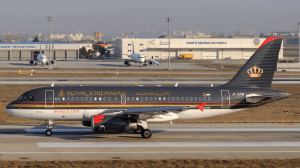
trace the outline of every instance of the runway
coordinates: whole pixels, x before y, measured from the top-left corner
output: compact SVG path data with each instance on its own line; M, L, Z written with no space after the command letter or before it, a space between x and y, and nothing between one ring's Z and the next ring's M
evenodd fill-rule
M153 78L136 78L132 77L122 78L89 78L91 77L83 78L71 78L73 77L65 78L61 77L61 78L17 78L10 77L12 78L0 78L0 85L51 85L54 81L55 85L135 85L143 85L174 85L178 82L179 86L182 85L210 85L212 84L217 85L221 85L226 83L232 78L209 77L211 78L172 78L168 77L158 78L159 77ZM274 78L272 84L275 85L295 85L300 84L300 78L296 77L294 78Z
M153 131L153 136L149 139L143 139L140 135L131 133L115 134L104 134L92 133L89 128L78 125L54 125L53 134L50 138L44 135L46 125L0 125L0 160L50 161L57 160L104 160L127 159L133 159L137 160L144 159L176 159L180 158L199 159L288 159L300 157L300 124L285 125L283 124L263 124L259 123L245 124L230 124L226 123L218 124L181 124L177 123L171 124L167 123L149 124L149 128Z

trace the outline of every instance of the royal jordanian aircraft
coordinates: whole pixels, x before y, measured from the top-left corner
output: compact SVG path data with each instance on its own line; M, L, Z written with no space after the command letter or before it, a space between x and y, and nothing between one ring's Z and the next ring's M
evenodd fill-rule
M267 38L261 46L230 81L224 85L215 87L193 87L187 86L183 87L169 86L160 87L154 86L67 86L43 87L30 90L25 92L17 99L7 105L6 110L10 115L22 118L49 121L48 129L44 132L48 136L52 135L52 127L53 121L82 121L84 126L90 126L93 132L122 132L131 130L135 133L140 133L143 138L150 138L152 134L147 125L148 122L163 122L167 121L199 119L204 118L227 114L263 105L286 98L289 94L283 91L275 90L270 89L270 88L277 62L282 39L275 37L273 38Z
M43 53L42 55L41 46L40 44L40 52L37 56L37 58L32 60L32 59L28 62L32 65L38 65L36 64L41 63L44 67L44 65L48 65L49 63L48 59L47 58ZM50 64L54 64L54 60L49 61L52 63Z
M145 56L140 54L134 53L134 45L132 41L133 51L133 52L130 56L131 59L125 59L124 64L128 66L131 66L130 62L138 63L143 64L143 66L151 65L155 63L155 64L159 65L163 65L158 61L153 59L146 59L146 57Z

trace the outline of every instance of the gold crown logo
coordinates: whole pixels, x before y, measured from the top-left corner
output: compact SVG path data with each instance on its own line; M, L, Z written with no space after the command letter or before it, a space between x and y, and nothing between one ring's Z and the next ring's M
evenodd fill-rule
M63 97L64 97L65 93L64 94L63 89L61 89L58 95L58 96Z
M263 69L259 68L260 67L256 67L256 64L255 66L247 70L247 72L251 78L257 78L261 77L261 76L263 73Z

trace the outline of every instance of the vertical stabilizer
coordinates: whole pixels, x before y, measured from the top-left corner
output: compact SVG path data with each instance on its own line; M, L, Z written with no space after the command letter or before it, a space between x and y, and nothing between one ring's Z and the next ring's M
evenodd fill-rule
M273 78L274 72L276 69L277 64L278 56L280 50L282 39L281 37L268 37L258 49L244 65L238 72L227 84L226 84L222 86L229 87L233 87L256 88L260 88L269 89L271 85Z

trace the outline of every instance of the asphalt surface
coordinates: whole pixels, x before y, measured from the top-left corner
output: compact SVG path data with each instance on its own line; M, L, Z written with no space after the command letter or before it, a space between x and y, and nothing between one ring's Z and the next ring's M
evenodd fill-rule
M78 125L54 125L53 134L50 138L44 135L47 126L39 125L0 125L0 160L42 161L65 160L103 160L126 159L171 159L186 158L195 159L199 158L204 159L289 159L300 157L300 124L287 125L279 124L179 124L173 124L162 123L158 124L149 124L149 128L154 132L150 139L144 139L138 134L129 133L117 134L104 134L92 133L89 128Z
M227 83L231 78L192 78L166 78L168 77L160 78L131 78L133 77L121 78L116 77L114 78L70 78L72 77L66 78L35 78L28 77L24 78L0 78L0 85L50 85L54 82L55 85L170 85L174 85L178 82L179 86L182 85L210 85L212 84L217 85L221 85ZM272 84L275 85L289 85L300 84L300 78L274 78Z

